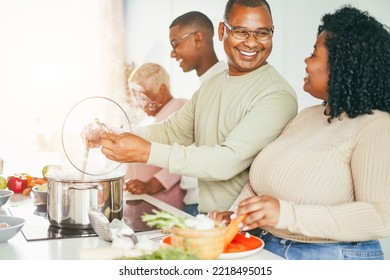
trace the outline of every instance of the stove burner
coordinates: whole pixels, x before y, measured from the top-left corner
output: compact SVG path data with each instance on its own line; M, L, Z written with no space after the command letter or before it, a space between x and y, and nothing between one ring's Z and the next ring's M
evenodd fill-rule
M11 215L23 218L27 221L21 230L26 240L31 241L53 239L88 237L97 237L98 235L93 229L61 228L50 223L48 217L47 209L46 205L39 205L28 204L24 205L21 205L17 207L12 207L8 209ZM123 221L136 232L140 232L152 230L156 229L148 226L139 218L143 213L152 213L152 209L161 210L159 207L155 206L148 202L143 200L129 200L124 203Z
M46 211L46 205L41 205L35 206L31 204L10 208L9 211L11 215L23 218L27 221L26 222L21 231L27 241L34 241L52 239L70 238L89 237L94 237L99 236L91 229L82 229L84 230L76 229L65 229L54 226L50 224L48 219L48 215Z

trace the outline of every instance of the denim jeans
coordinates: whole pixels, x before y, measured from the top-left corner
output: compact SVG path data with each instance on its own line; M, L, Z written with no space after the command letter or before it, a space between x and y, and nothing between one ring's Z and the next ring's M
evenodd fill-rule
M189 204L184 206L184 212L185 212L193 216L195 216L199 214L198 205L199 204Z
M384 255L378 240L358 242L321 243L308 243L292 241L290 240L277 237L265 231L259 231L256 235L262 239L265 244L264 249L269 251L286 259L293 260L384 260Z

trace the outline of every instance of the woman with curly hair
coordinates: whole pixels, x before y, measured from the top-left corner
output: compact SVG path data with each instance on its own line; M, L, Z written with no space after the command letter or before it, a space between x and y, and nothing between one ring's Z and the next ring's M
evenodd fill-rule
M218 220L226 220L246 214L246 218L240 225L242 230L253 230L264 240L266 249L287 259L383 259L383 253L378 238L390 237L390 38L389 29L368 14L350 6L345 6L334 13L324 15L318 32L313 54L305 59L307 75L304 79L303 89L314 97L322 100L323 104L304 109L287 125L280 136L257 156L251 167L249 180L232 209L236 213L211 211L210 216Z

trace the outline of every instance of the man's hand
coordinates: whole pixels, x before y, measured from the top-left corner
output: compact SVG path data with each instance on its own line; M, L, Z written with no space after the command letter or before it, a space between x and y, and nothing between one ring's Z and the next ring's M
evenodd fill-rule
M108 129L106 125L102 123L96 118L94 121L86 125L83 129L81 133L81 136L85 144L88 149L97 148L101 147L101 139L102 141L100 134L103 132L108 132Z
M147 163L149 156L151 147L151 143L140 137L130 133L123 133L119 135L117 134L102 132L100 136L102 140L100 145L102 146L101 151L108 159L119 162L126 163L134 162Z

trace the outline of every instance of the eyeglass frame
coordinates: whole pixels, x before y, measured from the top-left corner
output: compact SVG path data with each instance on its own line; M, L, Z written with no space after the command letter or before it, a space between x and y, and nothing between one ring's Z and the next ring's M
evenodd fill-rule
M199 31L192 31L194 32L190 32L183 35L176 39L171 40L171 46L174 51L175 51L175 50L181 41L190 36L191 35L193 35L197 33Z
M162 104L156 101L157 100L153 100L145 93L147 92L146 88L137 83L131 82L128 86L129 92L128 90L127 98L127 102L130 103L132 99L134 99L141 104L142 109L144 110L146 109L150 111L155 111L157 108L162 107ZM140 104L136 104L136 106L140 106Z
M254 31L239 27L234 27L229 24L225 19L223 22L223 23L229 30L232 34L232 35L235 39L242 40L242 41L246 40L250 37L251 33L257 41L266 41L272 39L274 32L274 30L272 29L270 30L266 28L260 28ZM265 39L259 38L256 36L256 32L258 32L259 31L267 31L270 37ZM244 32L246 32L246 38L240 38L236 37L237 35L234 31L239 30L237 29L241 29Z

